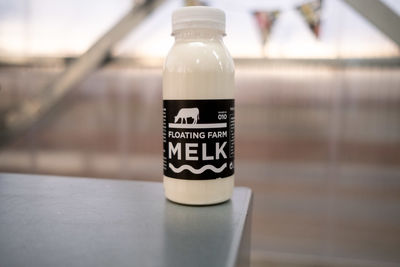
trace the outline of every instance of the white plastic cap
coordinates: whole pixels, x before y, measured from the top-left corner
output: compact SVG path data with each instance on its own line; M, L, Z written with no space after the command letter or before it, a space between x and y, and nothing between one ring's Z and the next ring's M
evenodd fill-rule
M200 6L193 6L187 7L180 8L174 11L172 15L172 34L179 30L186 29L213 29L219 31L223 34L225 34L225 14L222 10L215 8Z

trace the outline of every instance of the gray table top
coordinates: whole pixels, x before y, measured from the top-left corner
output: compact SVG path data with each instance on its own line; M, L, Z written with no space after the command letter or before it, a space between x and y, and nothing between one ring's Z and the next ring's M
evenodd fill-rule
M0 174L0 266L175 266L234 266L242 237L246 218L251 202L251 190L247 188L235 188L232 200L222 204L213 206L195 207L179 205L165 200L161 183L100 179L14 174Z

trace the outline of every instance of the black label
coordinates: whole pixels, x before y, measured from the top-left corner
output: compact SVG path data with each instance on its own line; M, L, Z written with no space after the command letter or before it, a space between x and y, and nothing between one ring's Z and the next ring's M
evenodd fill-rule
M198 180L204 180L228 177L234 174L234 126L235 122L234 111L234 100L227 100L163 100L163 167L165 176L179 179Z

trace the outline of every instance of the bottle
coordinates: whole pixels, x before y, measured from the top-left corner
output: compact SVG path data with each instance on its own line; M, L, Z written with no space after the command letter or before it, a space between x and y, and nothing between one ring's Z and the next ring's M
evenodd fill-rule
M208 205L220 203L230 199L233 191L234 179L234 63L221 38L225 35L225 13L219 9L207 7L184 7L174 11L172 15L172 34L176 40L164 62L163 75L163 157L164 187L166 198L174 202L190 205Z

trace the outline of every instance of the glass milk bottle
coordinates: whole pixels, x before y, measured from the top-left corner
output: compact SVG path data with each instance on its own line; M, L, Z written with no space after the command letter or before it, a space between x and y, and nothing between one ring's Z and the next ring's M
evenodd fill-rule
M173 202L191 205L206 205L219 203L231 199L234 183L234 63L222 40L225 33L225 13L218 9L207 7L183 7L172 13L172 34L175 38L175 43L171 49L164 63L163 76L163 154L164 188L166 197Z

